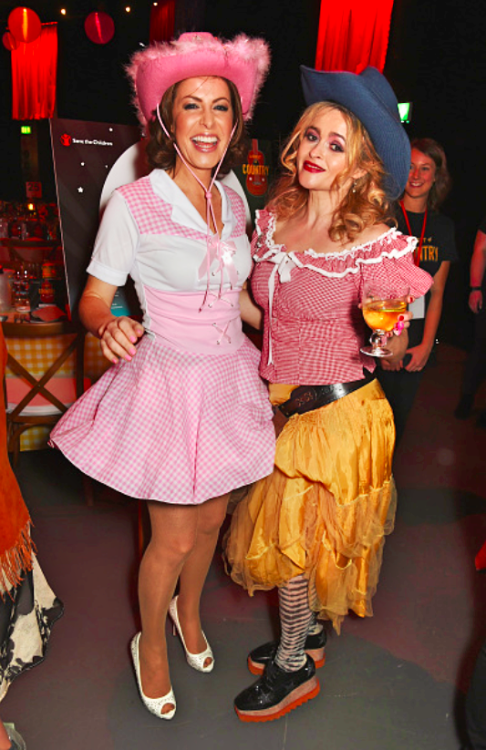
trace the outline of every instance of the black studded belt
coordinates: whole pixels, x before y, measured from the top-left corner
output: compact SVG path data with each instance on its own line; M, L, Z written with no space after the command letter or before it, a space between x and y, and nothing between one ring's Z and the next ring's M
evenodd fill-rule
M315 386L300 386L294 389L289 399L276 407L288 418L294 414L302 414L317 409L343 397L362 387L373 380L373 376L366 374L362 379L345 383Z

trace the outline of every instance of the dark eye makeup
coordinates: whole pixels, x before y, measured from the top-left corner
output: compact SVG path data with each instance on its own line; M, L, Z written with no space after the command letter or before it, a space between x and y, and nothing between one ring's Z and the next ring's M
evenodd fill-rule
M308 141L312 143L318 142L320 139L320 135L314 128L310 128L305 131L304 138ZM344 153L344 146L338 139L329 141L329 147L333 152L340 153Z

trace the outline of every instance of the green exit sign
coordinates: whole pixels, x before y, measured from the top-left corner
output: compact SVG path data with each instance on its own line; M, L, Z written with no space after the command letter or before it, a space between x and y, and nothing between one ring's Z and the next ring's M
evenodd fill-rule
M21 126L21 134L24 135L30 135L32 131L31 130L31 126Z
M399 103L398 106L399 113L401 122L410 123L412 115L412 102L407 102L405 103Z

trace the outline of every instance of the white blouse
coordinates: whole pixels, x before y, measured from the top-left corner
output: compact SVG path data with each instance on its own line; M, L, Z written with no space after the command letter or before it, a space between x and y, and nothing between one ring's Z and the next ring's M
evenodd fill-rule
M123 286L129 275L133 278L141 303L144 295L141 288L145 285L161 291L176 292L205 291L208 285L204 266L207 252L207 225L185 194L163 170L153 170L149 176L151 187L156 195L171 206L170 221L161 220L157 226L157 217L153 217L158 229L152 232L141 232L124 197L115 190L106 207L96 239L88 273L112 285ZM232 246L232 260L237 272L237 289L241 287L251 271L251 254L249 240L245 233L232 237L238 223L224 187L216 182L222 198L222 213L223 229L221 239ZM213 260L210 271L209 288L214 291L219 290L221 281L218 262ZM231 286L228 272L223 270L223 290Z

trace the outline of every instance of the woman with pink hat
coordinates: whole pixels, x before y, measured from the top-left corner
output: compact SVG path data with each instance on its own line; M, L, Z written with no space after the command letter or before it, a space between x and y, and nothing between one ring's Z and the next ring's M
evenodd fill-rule
M231 490L265 477L272 470L275 438L267 390L258 374L259 353L243 334L239 304L248 305L248 293L241 291L252 266L244 206L236 193L215 180L240 159L244 150L244 121L250 117L270 62L266 42L241 35L229 43L205 33L182 34L177 41L151 46L135 54L128 69L140 118L149 131L147 154L152 173L115 191L105 211L88 269L89 277L80 305L81 320L100 340L103 353L114 365L68 412L52 433L52 441L80 470L123 493L148 502L152 536L140 566L139 591L142 631L132 639L131 649L140 695L147 709L160 718L172 719L177 703L171 687L165 639L165 623L168 610L182 643L190 667L205 673L214 668L214 656L201 627L199 609L201 594ZM129 274L133 278L144 315L143 325L127 317L115 317L110 309L117 287L124 284ZM173 596L179 580L179 596Z
M291 135L281 157L283 173L268 207L258 213L253 245L255 266L251 280L253 296L264 314L261 374L268 381L279 427L274 473L256 483L247 497L237 506L224 550L232 578L251 592L279 587L280 639L255 648L248 657L248 667L260 679L237 695L234 706L241 721L273 721L319 693L318 668L324 665L325 631L317 619L331 621L337 633L349 610L361 617L372 616L372 598L378 582L385 535L393 529L396 498L391 468L395 436L392 411L374 375L375 360L361 351L366 335L360 304L373 298L396 301L423 295L432 285L431 277L412 263L416 239L404 236L393 227L392 201L402 194L410 168L410 142L400 123L396 96L385 78L373 67L360 73L328 73L301 67L304 93L308 106ZM406 333L387 345L400 359L408 343Z

